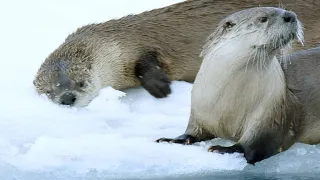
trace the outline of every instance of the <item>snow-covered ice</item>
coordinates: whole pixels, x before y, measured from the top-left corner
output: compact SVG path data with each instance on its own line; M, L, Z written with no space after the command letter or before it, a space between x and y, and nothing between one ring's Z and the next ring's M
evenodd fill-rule
M1 39L0 74L0 97L1 101L0 114L0 179L33 180L42 179L80 179L162 177L170 175L195 174L226 172L249 172L269 174L278 173L320 172L320 147L302 144L295 144L292 148L285 152L259 163L254 167L246 164L245 160L240 154L226 155L215 154L207 152L207 147L213 144L231 145L231 142L219 139L200 143L193 146L185 146L173 144L159 144L152 142L161 137L175 137L183 133L187 125L190 108L190 95L192 84L184 82L173 82L172 87L173 93L166 99L155 99L142 88L131 89L124 92L114 90L110 87L102 90L100 95L87 107L82 109L70 108L55 105L42 96L38 96L33 88L32 81L37 70L47 55L53 51L63 41L65 37L79 26L94 22L99 22L123 16L132 13L136 13L182 1L183 0L111 0L107 1L99 0L92 1L86 0L52 0L42 1L38 0L22 1L14 0L6 1L2 0L0 10L1 23L0 34Z

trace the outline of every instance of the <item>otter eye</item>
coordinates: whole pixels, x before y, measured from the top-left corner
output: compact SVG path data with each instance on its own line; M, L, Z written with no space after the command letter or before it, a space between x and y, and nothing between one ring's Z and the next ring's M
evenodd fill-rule
M84 81L80 81L78 84L79 87L82 88L85 86L85 82Z
M47 94L51 94L53 92L49 90L46 90L45 93Z
M268 18L266 17L260 17L259 20L259 22L263 23L267 22Z
M229 29L233 27L234 25L235 27L235 23L229 21L225 23L224 27L225 29Z

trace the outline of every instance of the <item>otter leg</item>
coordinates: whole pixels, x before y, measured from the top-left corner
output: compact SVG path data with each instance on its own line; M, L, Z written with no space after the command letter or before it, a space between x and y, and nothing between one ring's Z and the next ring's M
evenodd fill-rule
M142 86L152 95L157 98L161 98L165 97L169 94L171 93L170 85L170 81L160 66L160 62L158 61L157 52L153 51L149 51L141 55L135 66L135 76L139 79Z
M182 134L184 135L181 135L173 139L167 138L161 138L155 141L156 142L158 143L163 142L167 142L181 144L190 145L196 143L194 142L198 142L200 141L196 138L192 136L187 134Z

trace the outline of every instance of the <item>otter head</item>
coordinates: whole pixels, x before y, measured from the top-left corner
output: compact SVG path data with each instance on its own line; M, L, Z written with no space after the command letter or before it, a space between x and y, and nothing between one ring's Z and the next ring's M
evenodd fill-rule
M303 38L303 33L302 26L295 13L280 8L266 7L257 7L255 8L251 8L239 11L227 17L220 22L214 33L211 34L201 54L201 56L208 53L215 53L218 51L226 57L231 56L244 59L251 59L255 56L269 56L263 58L261 57L256 59L269 59L278 53L282 53L286 50L289 50L294 39L299 40L302 44Z
M91 68L92 61L88 49L80 44L70 43L63 45L50 55L41 66L33 82L36 89L39 94L44 94L55 103L62 105L67 105L77 107L82 107L87 105L98 93L99 88L97 88L98 84L96 81Z

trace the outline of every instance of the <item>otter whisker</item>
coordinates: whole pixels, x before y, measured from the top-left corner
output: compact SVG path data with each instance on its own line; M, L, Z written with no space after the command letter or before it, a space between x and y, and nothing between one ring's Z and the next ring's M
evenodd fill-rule
M269 54L266 52L266 48L265 46L264 53L263 65L263 69L266 70L267 70L267 65L266 62L267 64L266 60L271 58L269 58Z
M247 71L248 65L251 59L254 59L254 52L255 52L257 47L256 46L252 47L255 49L251 52L253 53L250 53L248 59L247 57L247 61L245 69L245 74Z
M303 24L299 21L297 21L298 30L296 34L296 37L301 44L303 47L304 45L304 31L303 30L305 29Z

